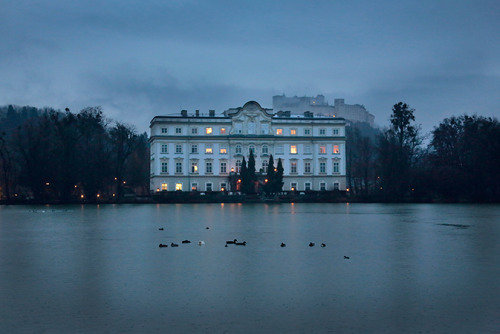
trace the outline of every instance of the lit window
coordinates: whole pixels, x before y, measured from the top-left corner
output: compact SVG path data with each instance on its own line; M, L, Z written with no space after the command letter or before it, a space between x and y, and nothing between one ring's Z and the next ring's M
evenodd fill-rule
M166 162L162 162L161 165L161 172L164 173L168 173L168 163Z
M192 163L191 164L191 173L198 173L198 163L194 162Z
M304 129L304 135L310 135L310 129Z
M207 127L206 130L206 134L210 135L210 133L211 135L213 131L212 127Z
M191 190L192 191L197 191L198 187L197 183L192 183Z
M208 154L212 154L213 152L212 146L211 144L207 144L205 148L205 153Z
M221 162L220 165L220 173L227 173L227 163L225 162Z
M191 147L191 153L195 154L198 153L198 146L197 144L193 144Z
M182 183L176 183L176 191L182 191Z
M168 144L162 144L161 147L161 153L165 153L164 154L168 153Z
M304 173L311 173L311 163L309 162L305 162L304 165Z
M319 134L321 135L325 135L326 133L326 129L319 129Z
M176 173L182 173L182 162L176 162Z
M290 129L290 135L296 135L297 134L297 130L295 129Z
M333 148L333 152L334 154L338 154L340 153L339 146L340 145L334 145Z
M212 162L206 162L206 173L212 173Z
M227 128L224 127L220 128L220 133L221 135L225 135L226 133L226 129Z
M276 128L276 135L283 135L283 129L282 128L278 128L277 130Z
M167 191L167 183L162 183L161 186L161 190L163 191Z
M297 146L295 145L291 145L290 148L290 154L297 154Z
M324 162L320 162L319 167L320 169L320 173L326 173L326 163Z
M180 144L176 144L175 148L176 146L176 148L175 152L178 153L182 153L182 145Z
M319 154L326 154L326 146L323 145L319 147Z
M198 132L198 128L192 128L191 131L192 134L197 134Z
M164 134L168 133L168 128L161 128L161 133Z
M338 162L334 162L333 165L333 172L335 173L339 173L339 164Z
M290 169L290 173L297 173L297 162L291 162Z
M182 132L182 128L178 127L176 127L175 133L177 134L181 134Z
M227 154L227 149L225 147L221 147L220 150L220 154Z

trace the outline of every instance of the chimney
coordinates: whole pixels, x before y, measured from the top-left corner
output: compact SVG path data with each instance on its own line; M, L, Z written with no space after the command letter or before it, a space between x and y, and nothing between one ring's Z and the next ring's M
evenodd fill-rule
M209 110L209 117L215 117L215 110Z
M196 117L199 117L199 110L196 110L195 113Z
M181 110L181 116L183 117L187 117L187 110Z

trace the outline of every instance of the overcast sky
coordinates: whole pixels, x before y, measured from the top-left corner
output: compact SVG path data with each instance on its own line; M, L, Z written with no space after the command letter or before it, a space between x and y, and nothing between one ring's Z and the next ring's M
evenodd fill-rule
M228 108L241 106L249 100L257 100L263 107L272 108L272 95L301 96L323 94L332 105L334 98L344 98L347 104L363 104L374 115L377 124L386 127L393 104L403 100L416 110L416 120L428 133L446 117L467 113L500 117L500 1L445 1L441 0L423 1L367 1L253 0L249 1L189 0L50 1L0 0L0 105L12 104L61 109L68 107L75 112L87 106L102 106L107 117L133 125L141 132L149 129L149 122L153 116L177 113L182 109L221 112Z

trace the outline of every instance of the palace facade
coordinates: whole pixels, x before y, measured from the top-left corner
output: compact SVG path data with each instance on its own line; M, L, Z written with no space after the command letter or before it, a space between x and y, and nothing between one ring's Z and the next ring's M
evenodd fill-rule
M256 170L264 176L267 171L270 156L273 156L275 168L280 158L284 169L283 191L325 191L346 189L345 119L337 117L319 117L310 112L299 115L292 115L288 112L273 113L272 109L262 108L256 101L249 101L243 107L228 109L221 115L215 115L215 111L211 110L208 115L200 115L199 111L192 115L184 109L179 116L155 116L150 123L151 167L151 192L170 191L198 191L202 192L219 191L234 192L238 190L231 180L238 176L244 156L247 162L251 150L254 154Z

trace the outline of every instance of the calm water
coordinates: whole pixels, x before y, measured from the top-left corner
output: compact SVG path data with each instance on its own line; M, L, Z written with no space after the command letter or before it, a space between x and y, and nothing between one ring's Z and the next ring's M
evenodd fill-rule
M0 207L0 332L5 333L439 333L500 333L500 205L281 204L277 205L206 204L194 205L167 205L129 205L42 207L10 206ZM226 239L247 240L247 246L224 247ZM179 242L178 248L159 248L158 243ZM192 240L192 244L180 244L183 239ZM204 240L205 246L198 246L198 240ZM308 247L310 241L317 243L315 247Z

